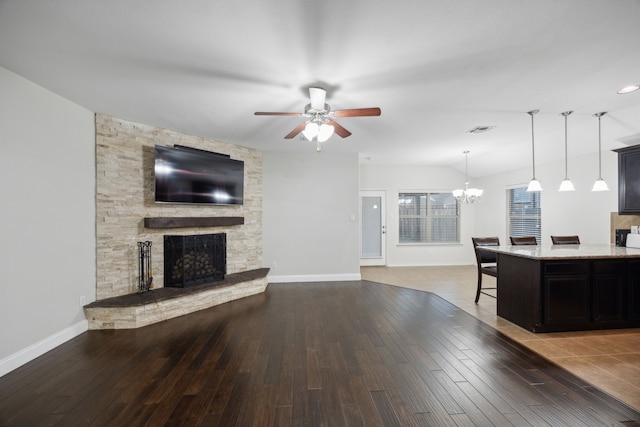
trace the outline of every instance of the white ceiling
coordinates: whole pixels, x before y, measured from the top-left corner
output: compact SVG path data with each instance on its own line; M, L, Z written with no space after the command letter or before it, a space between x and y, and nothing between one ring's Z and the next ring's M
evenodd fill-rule
M253 116L254 111L281 111L302 112L308 101L307 86L321 84L329 91L328 103L335 109L381 107L382 116L337 119L354 135L344 140L334 135L323 147L323 152L357 152L370 163L450 165L464 172L464 150L469 150L469 175L480 176L531 166L531 123L526 111L540 109L535 119L536 164L563 160L564 122L559 112L575 110L569 118L569 148L570 158L598 151L597 112L608 111L602 120L602 144L605 151L640 141L640 91L620 96L615 92L623 86L640 83L640 0L403 0L312 0L0 0L0 65L92 111L267 151L298 151L316 155L314 144L282 138L303 120L298 117ZM485 134L470 134L465 131L481 126L496 126Z

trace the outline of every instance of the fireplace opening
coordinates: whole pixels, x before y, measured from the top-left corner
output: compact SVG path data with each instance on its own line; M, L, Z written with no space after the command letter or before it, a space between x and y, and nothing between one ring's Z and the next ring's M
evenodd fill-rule
M221 232L216 234L190 235L164 235L164 287L187 287L224 280L226 272L226 234Z

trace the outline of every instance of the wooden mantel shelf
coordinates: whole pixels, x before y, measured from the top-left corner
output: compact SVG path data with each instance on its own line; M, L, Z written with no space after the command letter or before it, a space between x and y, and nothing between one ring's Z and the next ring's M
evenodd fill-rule
M144 219L144 227L149 228L157 229L172 228L197 227L217 227L239 225L244 224L244 217L148 217Z

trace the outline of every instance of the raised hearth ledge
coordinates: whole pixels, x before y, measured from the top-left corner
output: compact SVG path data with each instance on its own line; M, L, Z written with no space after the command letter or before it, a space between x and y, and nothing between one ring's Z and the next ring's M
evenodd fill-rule
M244 217L148 217L143 219L145 228L161 229L166 228L202 227L214 227L240 225L244 224Z
M93 302L84 307L90 330L103 329L134 329L215 306L227 302L264 292L267 286L268 267L244 272L227 275L225 279L221 281L184 288L165 288L153 289L147 292L118 296Z

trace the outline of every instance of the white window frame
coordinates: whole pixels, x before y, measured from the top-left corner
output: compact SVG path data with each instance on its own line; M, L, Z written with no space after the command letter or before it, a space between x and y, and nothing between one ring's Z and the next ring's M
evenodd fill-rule
M510 237L517 237L534 236L537 238L538 244L541 244L542 219L541 192L526 192L526 184L516 185L507 187L506 192L506 215L507 219L506 224L506 230L507 240ZM512 218L516 218L512 211L511 193L517 189L521 189L522 192L527 194L534 198L534 203L536 203L535 198L537 198L538 212L537 214L533 214L529 213L518 216L519 219L533 220L537 221L534 227L522 226L515 228L512 225Z
M418 194L427 197L432 194L451 194L451 190L398 190L398 245L436 245L459 244L461 235L461 209L459 201L456 201L456 215L429 215L430 211L428 198L424 215L402 215L400 206L403 201L402 195L407 194ZM431 220L438 218L456 218L455 240L450 240L444 241L438 240L434 240L434 234L431 225L433 224ZM403 218L424 219L425 223L423 224L425 235L425 240L421 240L403 241L401 222Z

